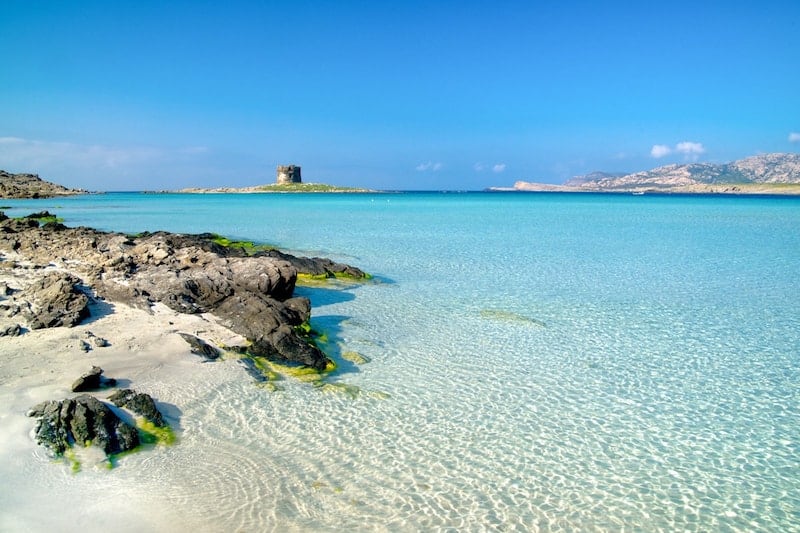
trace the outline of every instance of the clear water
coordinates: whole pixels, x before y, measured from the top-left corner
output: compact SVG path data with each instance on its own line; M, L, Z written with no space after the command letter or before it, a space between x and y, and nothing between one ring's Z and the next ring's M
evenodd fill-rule
M317 530L390 530L515 531L636 530L799 531L800 522L800 199L460 193L359 195L159 195L121 194L38 201L5 201L9 215L50 208L72 224L129 232L162 229L181 232L210 231L348 262L374 274L379 282L353 287L299 289L314 305L313 325L330 333L335 352L355 350L372 360L358 367L345 364L334 380L361 388L356 399L290 383L283 392L270 393L253 385L234 364L219 363L203 399L181 407L181 443L161 454L135 454L110 473L57 477L54 486L78 487L86 494L129 490L131 480L173 509L176 517L194 516L210 531Z

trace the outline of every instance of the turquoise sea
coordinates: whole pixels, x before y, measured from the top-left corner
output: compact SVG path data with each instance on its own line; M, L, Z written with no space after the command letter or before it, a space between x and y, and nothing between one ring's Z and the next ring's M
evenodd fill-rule
M206 390L203 402L182 407L182 441L163 455L135 454L103 476L78 474L64 482L73 487L89 477L98 493L126 475L172 504L177 513L194 515L212 531L310 530L389 531L800 531L800 199L760 197L489 193L418 193L251 195L110 194L37 201L2 200L10 216L49 208L67 223L118 231L214 232L237 238L274 244L287 251L328 257L358 266L376 277L370 284L297 289L313 301L313 326L329 334L334 357L353 350L371 359L366 365L342 364L333 381L358 387L359 394L328 394L307 384L288 382L282 392L258 389L236 365L218 364L233 376ZM158 462L155 474L138 464Z

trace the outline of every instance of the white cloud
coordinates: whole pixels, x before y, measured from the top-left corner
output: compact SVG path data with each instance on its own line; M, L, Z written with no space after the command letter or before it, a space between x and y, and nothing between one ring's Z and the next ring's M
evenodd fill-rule
M145 161L149 161L163 157L165 153L159 149L147 147L113 147L101 145L88 145L66 142L32 140L15 137L1 137L0 142L0 157L5 162L34 171L39 168L55 163L97 168L98 167L112 168Z
M685 159L690 160L697 160L698 157L706 152L706 150L702 143L687 141L677 143L674 147L662 144L653 145L650 152L651 156L656 159L664 157L674 153L683 154Z
M438 171L443 167L442 163L438 162L428 162L417 165L416 170L420 172L432 171L434 172Z
M499 164L495 164L492 168L493 173L500 173L504 172L506 168L506 164L504 163L497 163Z
M788 137L789 142L800 142L800 133L796 132L791 132Z
M671 154L672 150L669 146L663 145L654 145L651 150L651 156L655 158L661 158L665 156Z
M674 151L688 155L699 155L705 153L705 149L701 143L685 141L677 144Z
M486 165L482 163L475 163L474 166L474 170L477 172L481 172L486 169Z

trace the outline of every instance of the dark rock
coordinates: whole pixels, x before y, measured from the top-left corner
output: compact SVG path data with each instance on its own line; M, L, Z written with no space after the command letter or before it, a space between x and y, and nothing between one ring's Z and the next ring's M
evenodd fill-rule
M22 332L22 327L18 324L14 324L0 330L0 337L4 337L7 336L12 337L19 336Z
M193 335L180 332L178 334L189 344L191 353L198 355L204 358L205 360L210 361L218 359L222 355L222 351L203 340Z
M269 250L258 253L258 255L276 258L289 262L293 266L301 273L317 276L335 277L337 274L342 275L356 279L365 279L368 277L366 273L355 267L342 263L338 263L326 258L312 257L314 258L303 257L299 257L276 250Z
M165 427L166 424L160 411L158 410L152 397L147 394L128 389L123 389L117 391L108 398L114 405L128 409L152 423L157 427Z
M88 303L88 297L75 287L81 280L64 272L52 272L45 275L23 291L25 295L33 302L29 317L30 329L37 329L64 326L71 327L76 325L89 316Z
M116 386L116 380L112 378L106 378L102 376L103 371L101 367L93 366L90 372L83 375L74 382L71 388L72 392L83 392L108 387Z
M76 444L83 445L92 444L101 448L107 455L119 453L133 449L139 445L139 437L136 429L123 421L104 403L89 395L81 395L73 399L46 402L38 405L29 411L28 416L37 417L38 421L35 430L36 441L58 455L62 454L69 448Z
M285 362L301 363L321 370L325 368L330 361L321 350L303 338L294 330L294 326L299 326L309 318L310 302L304 298L293 298L284 302L262 297L254 293L248 294L237 294L223 301L215 312L227 326L239 332L252 342L248 350L251 354Z
M365 276L360 270L320 258L304 259L276 252L247 255L241 248L220 246L203 236L180 235L161 232L134 236L102 232L87 228L61 228L56 231L24 225L19 219L0 221L0 248L14 247L18 253L30 261L47 264L53 261L53 250L58 250L58 261L67 261L100 296L112 301L121 301L147 310L157 301L182 313L213 313L223 323L252 342L252 352L256 355L324 368L329 361L320 350L295 329L310 316L310 304L306 298L292 298L299 268L308 273L330 275L342 273L355 277ZM78 278L49 279L36 290L31 289L31 309L41 310L39 318L30 320L35 326L74 324L89 311L78 311L89 299L74 287ZM65 312L47 311L51 306L40 304L42 293L68 290L71 295ZM210 359L219 358L219 351L198 344L194 351ZM24 312L25 306L17 302Z
M45 210L45 211L38 212L29 214L22 218L32 219L36 219L55 218L55 215L51 214L49 211Z
M324 370L330 361L320 349L304 340L298 335L288 326L284 324L267 336L268 344L262 342L258 343L258 348L262 349L264 354L272 357L290 362L295 362L312 367L318 370ZM274 353L269 353L270 349L274 349Z

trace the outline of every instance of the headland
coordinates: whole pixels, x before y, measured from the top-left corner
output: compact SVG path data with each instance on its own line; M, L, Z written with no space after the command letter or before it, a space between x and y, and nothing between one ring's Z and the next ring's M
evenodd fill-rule
M723 164L699 163L672 164L641 172L625 173L594 172L572 178L560 185L523 181L518 181L511 187L496 187L488 189L494 191L546 192L578 193L583 192L603 192L643 194L647 193L672 194L776 195L800 195L800 154L786 153L772 153L759 155Z

